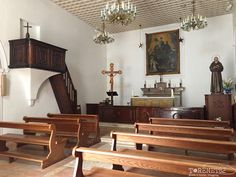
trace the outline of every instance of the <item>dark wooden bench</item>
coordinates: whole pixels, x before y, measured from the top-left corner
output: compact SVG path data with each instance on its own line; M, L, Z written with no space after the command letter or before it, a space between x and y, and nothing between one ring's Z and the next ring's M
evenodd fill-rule
M96 161L110 163L123 166L134 167L138 168L164 172L183 175L189 176L191 175L198 176L202 177L208 175L204 172L210 169L211 171L210 175L216 175L220 177L235 177L236 169L235 164L229 164L225 161L221 160L211 160L202 158L194 157L183 156L171 154L150 152L135 150L124 149L121 151L105 151L96 149L88 148L78 148L74 147L73 154L76 159L76 164L74 169L74 173L73 177L110 177L114 176L137 177L142 177L146 176L141 174L108 169L94 167L88 171L83 170L83 160ZM132 172L132 169L128 170ZM154 175L157 177L159 175Z
M91 142L88 144L92 145L101 142L100 133L99 123L99 119L98 115L84 114L55 114L49 113L46 115L50 118L54 118L69 119L67 118L74 119L79 119L83 121L83 126L81 126L81 132L83 133L83 137L85 137ZM69 125L67 128L70 129Z
M143 132L148 132L151 134L168 136L185 137L205 139L220 140L232 141L234 134L234 130L231 128L224 128L204 127L187 126L175 125L167 125L157 124L139 123L135 123L135 129L136 133Z
M54 125L42 124L15 123L13 122L0 122L0 128L18 129L22 130L22 133L9 133L1 135L0 136L0 155L3 156L9 157L9 161L12 162L16 159L22 159L41 163L41 167L42 169L47 167L61 160L66 157L64 154L64 147L66 142L66 138L60 138L56 137L56 129ZM9 147L8 148L6 144L8 142L20 143L34 145L47 146L49 150L48 154L46 156L40 155L35 155L31 153L26 153L24 150L23 152L18 149L20 148ZM34 132L45 133L49 134L51 136L45 136L34 134L36 135L25 135L23 134L23 130L34 131Z
M151 117L150 116L149 121L151 124L168 125L172 125L187 126L204 127L217 127L230 128L230 122L228 121L223 121L207 120L189 119L179 119L165 118L161 118Z
M194 138L177 137L163 136L151 135L141 134L129 133L115 132L111 132L111 136L113 140L112 146L112 150L116 150L116 145L117 141L124 141L136 143L136 148L140 150L142 149L142 145L144 144L148 145L164 147L175 149L191 150L193 151L209 153L222 154L227 154L229 159L232 160L234 159L234 154L236 151L236 142L229 141L200 139Z

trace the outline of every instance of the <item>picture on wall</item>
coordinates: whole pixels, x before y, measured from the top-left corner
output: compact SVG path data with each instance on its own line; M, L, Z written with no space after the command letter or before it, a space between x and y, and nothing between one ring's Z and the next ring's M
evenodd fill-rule
M180 72L180 57L179 36L179 30L175 30L171 31L161 32L156 33L146 34L146 75L156 75L175 74L179 74Z

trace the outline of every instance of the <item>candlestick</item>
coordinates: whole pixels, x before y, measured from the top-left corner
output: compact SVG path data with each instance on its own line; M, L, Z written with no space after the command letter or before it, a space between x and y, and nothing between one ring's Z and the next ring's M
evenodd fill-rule
M169 89L171 86L171 80L169 80L168 85Z
M171 97L174 97L174 92L172 88L171 91Z
M163 80L163 78L161 74L160 76L160 82L164 81Z
M180 87L182 87L182 79L180 79Z

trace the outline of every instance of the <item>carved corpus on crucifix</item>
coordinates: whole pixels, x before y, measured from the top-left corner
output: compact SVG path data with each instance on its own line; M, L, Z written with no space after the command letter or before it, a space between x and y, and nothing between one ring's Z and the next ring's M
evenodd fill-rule
M111 101L111 105L113 105L113 97L114 93L113 89L114 83L114 79L113 81L114 76L116 76L118 74L122 74L122 71L121 70L115 71L114 70L114 64L112 63L110 63L110 69L109 71L103 70L102 69L102 74L104 75L108 75L110 78L110 82L109 80L110 86L110 91Z

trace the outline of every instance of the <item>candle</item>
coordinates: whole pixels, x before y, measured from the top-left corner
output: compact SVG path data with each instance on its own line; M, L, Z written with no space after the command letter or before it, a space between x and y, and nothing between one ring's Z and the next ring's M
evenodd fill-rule
M132 98L134 95L134 91L132 89L131 94Z
M171 97L174 97L174 92L172 88L171 91Z

